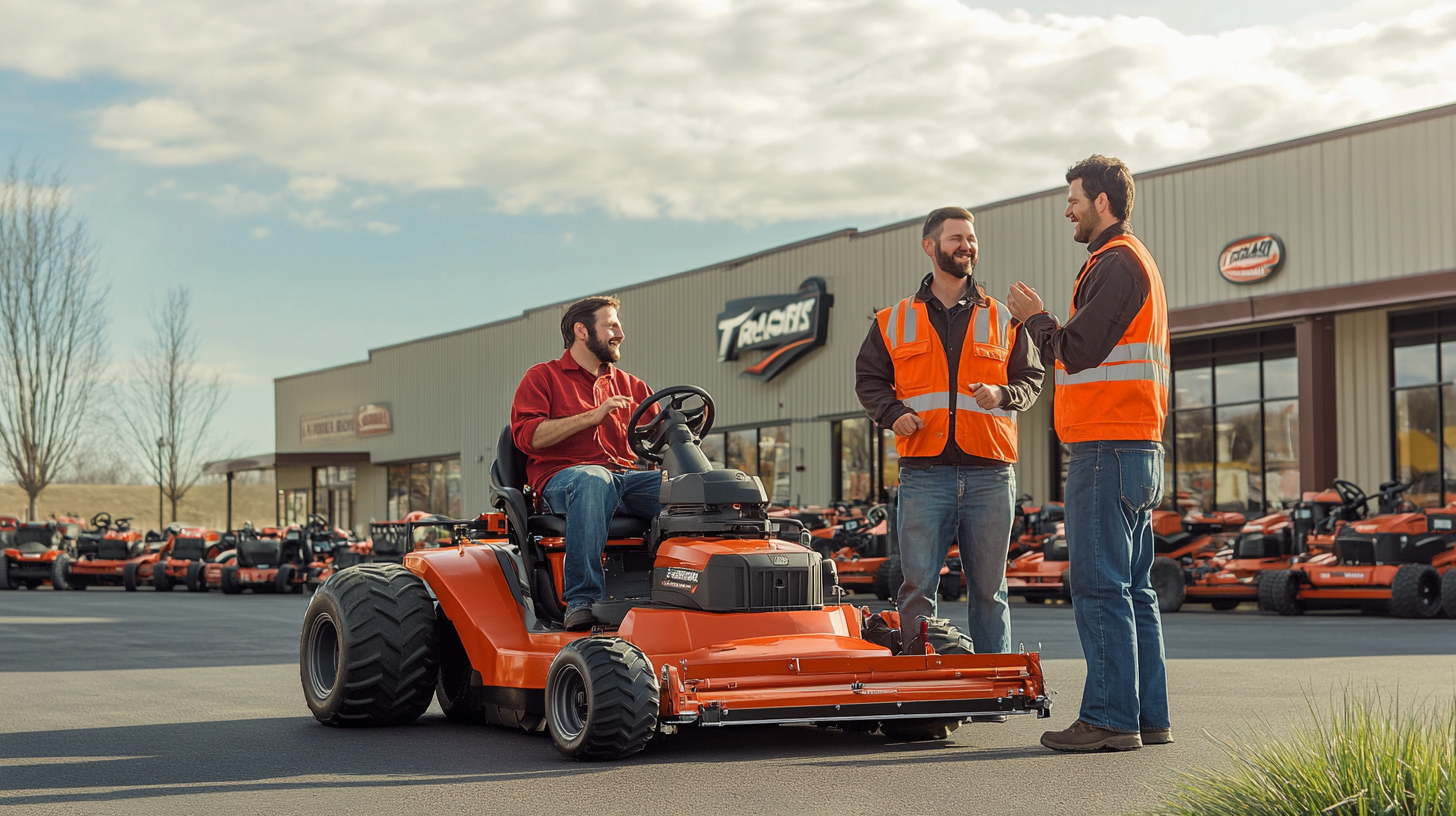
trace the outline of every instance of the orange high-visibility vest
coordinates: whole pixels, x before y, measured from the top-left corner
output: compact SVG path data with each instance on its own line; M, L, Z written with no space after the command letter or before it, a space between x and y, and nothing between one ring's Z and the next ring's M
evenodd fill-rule
M896 448L901 457L923 457L940 455L946 448L952 399L946 351L929 319L927 305L913 296L877 313L878 324L893 364L897 398L919 415L925 426L910 436L896 436ZM987 297L987 306L973 306L959 362L954 394L956 441L963 453L1010 463L1017 461L1017 422L1015 411L981 408L972 396L971 385L978 383L1005 386L1008 382L1007 361L1017 337L1009 325L1009 313L995 300Z
M1106 360L1096 367L1068 375L1060 359L1055 362L1055 426L1061 441L1068 443L1104 440L1138 440L1161 441L1167 414L1169 383L1169 329L1166 298L1160 273L1147 248L1134 236L1127 234L1114 237L1087 259L1074 287L1071 314L1075 314L1076 292L1102 254L1115 247L1127 247L1149 280L1149 292L1144 304Z

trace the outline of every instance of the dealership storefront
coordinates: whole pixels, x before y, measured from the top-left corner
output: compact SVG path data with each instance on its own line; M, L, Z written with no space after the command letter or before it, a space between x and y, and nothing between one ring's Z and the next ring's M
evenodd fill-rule
M1188 509L1274 510L1340 476L1372 490L1388 478L1410 481L1417 501L1439 505L1456 496L1456 108L1451 106L1139 175L1133 225L1159 261L1171 305L1173 390L1167 434L1169 503ZM916 218L871 231L847 230L635 286L600 288L623 299L623 366L656 387L691 382L714 394L718 424L703 444L713 460L760 475L775 501L808 503L875 499L898 481L894 439L868 421L853 395L853 363L873 313L912 292L927 269ZM517 381L529 365L559 356L559 303L496 323L371 351L366 361L276 380L276 451L289 454L348 453L351 466L277 467L281 517L317 511L352 527L419 509L459 516L488 507L488 472ZM982 252L977 278L998 298L1018 279L1036 287L1053 313L1064 314L1084 251L1062 218L1064 190L1055 189L973 209ZM1060 496L1065 455L1052 430L1050 390L1020 420L1019 487L1039 500Z

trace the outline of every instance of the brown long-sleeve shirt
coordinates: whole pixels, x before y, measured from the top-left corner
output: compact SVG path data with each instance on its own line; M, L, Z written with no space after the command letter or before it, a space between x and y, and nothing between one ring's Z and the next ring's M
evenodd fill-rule
M872 322L856 362L856 393L870 418L881 428L889 429L901 416L912 411L896 396L893 364L877 322ZM926 303L930 321L945 350L950 374L949 393L957 393L956 374L959 370L959 360L973 306L987 303L983 293L972 277L963 298L948 310L930 290L933 273L924 278L915 298ZM1031 407L1041 390L1045 374L1037 349L1021 326L1013 322L1017 335L1007 362L1008 379L1000 409L1022 411ZM940 455L932 457L902 457L899 461L901 467L921 468L947 465L970 466L1005 466L1005 462L966 454L955 441L955 414L952 410L947 445Z
M1023 326L1049 367L1059 360L1069 375L1103 364L1146 302L1150 289L1147 277L1126 247L1115 247L1102 254L1077 289L1073 302L1076 314L1063 325L1047 312L1030 316ZM1133 233L1124 221L1107 228L1088 245L1089 253L1096 252L1115 236Z

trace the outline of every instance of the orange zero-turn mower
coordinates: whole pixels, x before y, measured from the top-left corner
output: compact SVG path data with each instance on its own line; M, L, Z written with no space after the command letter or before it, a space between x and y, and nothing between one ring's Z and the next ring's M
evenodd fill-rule
M1258 600L1258 583L1267 572L1288 567L1296 552L1293 536L1293 526L1288 513L1280 511L1249 521L1232 540L1225 540L1221 534L1214 537L1223 547L1215 551L1199 550L1181 557L1179 583L1169 582L1167 574L1155 573L1155 588L1159 593L1160 611L1178 611L1186 603L1210 603L1213 609L1221 611L1233 610L1242 602Z
M135 591L150 581L153 565L164 542L154 531L146 534L131 528L129 518L112 519L109 513L101 512L91 518L91 529L81 532L69 546L70 551L56 558L53 564L51 580L53 588L82 590L91 586L122 586L128 591Z
M167 539L160 549L151 573L152 586L156 591L168 592L181 583L190 592L205 592L208 588L203 577L206 562L218 556L223 548L219 532L206 528L171 524L166 531Z
M900 587L898 556L892 559L896 562L885 569L893 554L893 537L890 531L890 505L878 504L867 508L860 517L844 515L838 523L826 531L810 530L811 546L823 557L834 562L839 578L839 585L848 591L872 593L884 600L892 599Z
M303 540L301 528L296 525L280 528L255 529L248 523L235 534L234 541L235 556L232 561L218 565L218 588L225 594L240 594L245 590L252 590L255 594L301 592L306 582L306 573L303 569ZM205 576L215 565L208 565L204 571Z
M1013 584L1018 590L1010 594L1019 595L1032 603L1042 603L1049 598L1069 599L1062 584L1067 564L1063 547L1049 559L1042 555L1046 542L1064 531L1065 509L1061 502L1048 502L1040 506L1031 506L1032 496L1024 494L1019 497L1014 512L1012 538L1008 544L1008 593ZM945 564L942 568L938 593L943 600L958 600L964 591L965 579L958 544L954 544L949 551ZM1039 554L1040 558L1022 558L1033 553Z
M1186 600L1186 585L1190 578L1187 570L1225 550L1236 541L1246 523L1246 516L1236 512L1215 512L1211 514L1191 514L1180 519L1174 511L1154 510L1152 519L1155 557L1151 569L1150 579L1162 612L1177 612Z
M1430 618L1444 611L1443 582L1456 587L1456 579L1445 581L1456 561L1456 506L1425 510L1386 498L1383 509L1404 510L1344 524L1335 532L1331 557L1294 562L1289 569L1270 572L1260 582L1260 607L1284 615L1298 615L1311 608L1353 608L1405 618ZM1387 483L1379 496L1400 495L1409 485Z
M53 563L63 552L64 536L58 524L50 521L25 523L13 516L0 516L0 566L0 591L24 588L34 589L50 582Z
M663 465L662 512L653 518L614 517L604 557L606 598L592 607L599 625L588 634L563 630L560 571L566 519L559 515L530 515L522 457L505 430L491 475L494 500L509 518L506 538L462 535L456 547L409 552L401 565L365 564L337 573L314 593L300 636L300 673L306 701L319 722L339 726L397 725L416 720L436 696L448 718L549 732L561 753L578 760L609 760L628 756L681 728L788 723L815 723L882 732L897 739L940 739L971 716L1049 712L1051 704L1037 653L974 655L967 639L942 621L910 623L921 653L899 654L862 636L884 628L887 619L839 602L834 566L799 540L775 539L761 480L740 471L714 468L697 444L713 423L712 399L697 387L677 386L659 391L637 408L628 427L635 453ZM648 408L661 410L641 425Z

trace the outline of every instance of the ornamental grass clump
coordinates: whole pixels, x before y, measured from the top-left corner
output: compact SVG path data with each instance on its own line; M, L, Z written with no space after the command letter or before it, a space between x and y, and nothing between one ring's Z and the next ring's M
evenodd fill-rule
M1251 738L1219 742L1233 763L1231 770L1181 773L1175 788L1152 813L1161 816L1269 816L1289 814L1339 816L1453 816L1456 807L1456 704L1431 702L1412 708L1374 694L1352 695L1348 690L1324 713L1311 704L1312 723L1301 723L1282 735L1265 730Z

